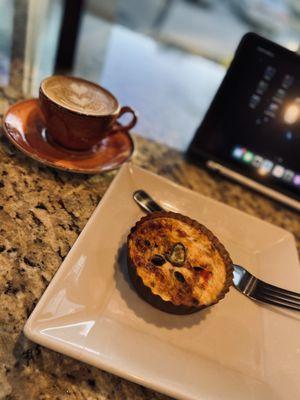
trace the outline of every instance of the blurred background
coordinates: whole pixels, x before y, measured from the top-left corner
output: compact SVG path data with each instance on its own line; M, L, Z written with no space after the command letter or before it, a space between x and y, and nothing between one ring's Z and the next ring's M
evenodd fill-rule
M56 73L71 74L89 79L105 86L117 96L121 103L131 105L141 113L137 131L146 136L184 150L203 116L229 65L240 39L246 32L254 31L294 51L299 51L300 37L300 0L0 0L0 86L18 85L27 97L37 96L39 84L43 77Z
M227 65L241 36L250 30L261 34L295 51L299 45L300 25L300 0L127 0L119 1L91 0L86 2L87 8L85 17L95 20L102 18L112 23L117 23L130 29L150 36L164 43L176 46L188 52L206 57L218 63ZM86 35L90 20L86 21L82 33Z

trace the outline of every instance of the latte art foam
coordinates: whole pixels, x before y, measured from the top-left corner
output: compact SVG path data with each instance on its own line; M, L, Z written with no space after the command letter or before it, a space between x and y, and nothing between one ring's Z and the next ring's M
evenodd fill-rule
M77 78L58 76L53 76L43 81L41 88L45 95L51 100L61 106L73 111L90 115L105 115L113 113L118 107L117 101L110 94L100 87L92 83Z

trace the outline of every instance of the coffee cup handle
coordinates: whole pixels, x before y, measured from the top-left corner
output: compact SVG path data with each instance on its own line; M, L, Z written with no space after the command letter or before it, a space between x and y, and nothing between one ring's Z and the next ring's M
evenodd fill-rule
M129 123L125 125L123 125L119 123L113 129L113 131L118 132L123 131L127 131L131 129L136 125L137 121L137 116L135 112L132 108L128 106L123 106L125 107L122 107L119 113L118 118L119 118L125 114L128 113L132 114L132 118L130 122L129 120Z

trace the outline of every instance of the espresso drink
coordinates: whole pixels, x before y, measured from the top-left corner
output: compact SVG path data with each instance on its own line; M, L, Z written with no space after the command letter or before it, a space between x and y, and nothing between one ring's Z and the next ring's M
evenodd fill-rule
M80 78L63 76L52 76L43 80L40 86L39 95L39 103L45 120L47 137L57 144L72 150L93 150L94 145L99 146L101 141L109 135L122 132L127 132L137 123L137 117L134 111L130 107L126 106L121 107L117 99L106 89L98 85ZM117 120L125 114L131 114L131 120L125 125Z
M71 111L78 112L78 113L93 116L101 116L113 114L118 108L118 102L109 92L97 85L79 78L59 76L55 76L48 78L42 82L41 89L47 97L55 103Z

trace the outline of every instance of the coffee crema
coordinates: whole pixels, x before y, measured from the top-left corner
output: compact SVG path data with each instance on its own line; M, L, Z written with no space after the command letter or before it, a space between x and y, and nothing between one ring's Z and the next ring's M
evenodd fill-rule
M60 76L53 76L44 80L41 85L41 88L44 94L51 100L57 104L72 111L88 115L108 115L114 113L118 108L118 102L109 92L97 85L79 78Z

